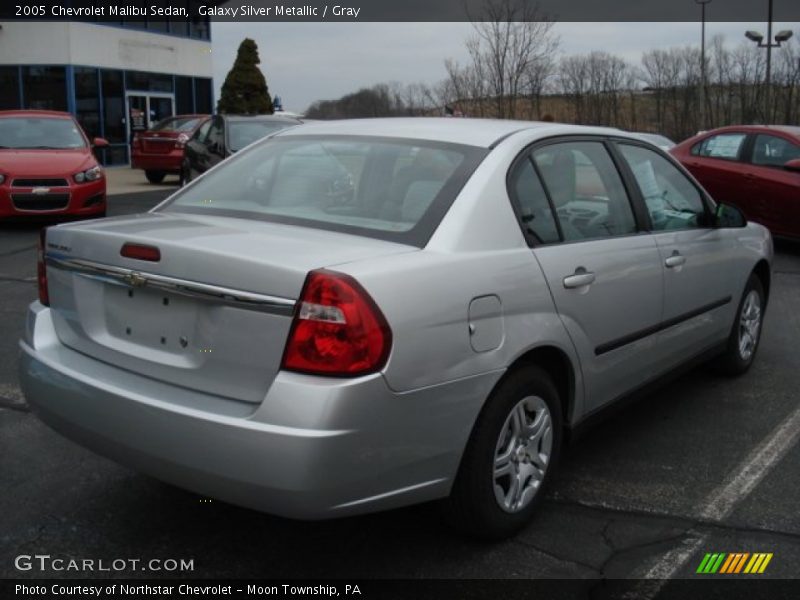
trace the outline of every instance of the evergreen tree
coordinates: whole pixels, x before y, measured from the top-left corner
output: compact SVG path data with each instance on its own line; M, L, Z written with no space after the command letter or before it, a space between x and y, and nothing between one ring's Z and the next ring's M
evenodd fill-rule
M232 114L273 114L273 106L264 75L257 66L260 62L257 45L253 39L245 38L240 45L232 68L227 75L221 90L221 96L217 105L217 112Z

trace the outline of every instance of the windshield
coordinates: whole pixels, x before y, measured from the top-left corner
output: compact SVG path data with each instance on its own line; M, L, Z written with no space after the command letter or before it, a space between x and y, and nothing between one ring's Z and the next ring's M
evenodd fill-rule
M72 119L62 118L32 117L2 117L0 121L0 148L7 149L73 149L86 147L86 142L77 125Z
M272 133L299 124L292 121L258 121L254 120L240 121L229 121L229 145L231 150L235 152L256 141Z
M162 120L152 127L152 131L169 131L192 132L205 117L171 117Z
M272 138L236 156L180 192L160 210L250 218L341 231L418 245L424 245L469 176L487 151L476 147L424 141L350 136L288 136Z

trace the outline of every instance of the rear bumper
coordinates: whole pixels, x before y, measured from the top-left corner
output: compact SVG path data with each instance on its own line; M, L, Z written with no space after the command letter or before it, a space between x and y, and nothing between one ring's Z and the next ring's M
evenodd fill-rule
M292 518L319 519L375 511L447 496L465 445L481 404L502 373L496 372L402 394L391 391L380 374L349 380L320 378L280 372L260 405L212 396L148 379L87 357L62 345L57 338L49 309L36 302L29 309L25 338L21 342L21 384L28 402L43 421L67 437L103 455L175 485L228 502Z
M158 154L148 154L137 152L131 152L131 167L135 169L158 171L169 173L179 173L184 154L182 149L175 149L168 153Z

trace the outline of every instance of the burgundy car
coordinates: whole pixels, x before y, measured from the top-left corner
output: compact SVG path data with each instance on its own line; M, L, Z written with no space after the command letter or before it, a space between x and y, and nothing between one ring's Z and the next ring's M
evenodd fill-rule
M101 138L95 138L91 144L80 126L70 113L36 110L0 111L0 218L59 215L92 216L104 216L106 211L106 182L103 169L99 166L91 147L104 147L109 143Z
M765 225L777 236L800 238L800 127L780 126L731 126L704 132L679 144L670 151L698 180L717 201L732 204L742 210L748 219Z
M197 128L207 119L208 115L196 114L172 116L161 120L149 130L135 133L132 141L131 164L132 168L143 169L149 182L154 183L160 183L167 174L180 174L185 145Z

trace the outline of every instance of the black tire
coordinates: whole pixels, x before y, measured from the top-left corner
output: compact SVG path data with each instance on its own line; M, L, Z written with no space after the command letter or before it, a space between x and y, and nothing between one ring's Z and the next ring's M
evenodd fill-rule
M180 177L180 185L183 186L187 185L191 180L191 169L188 161L185 160L182 164L181 168Z
M715 362L716 369L725 375L737 376L746 372L754 361L760 341L766 304L766 299L762 283L758 276L751 274L737 308L724 353ZM749 353L744 352L740 342L740 337L742 330L742 314L746 309L746 303L752 291L756 293L758 299L759 321L754 343Z
M548 374L538 366L528 366L511 371L497 386L487 401L475 425L460 464L459 470L450 495L442 504L443 516L447 523L462 533L482 539L499 540L513 535L529 521L545 493L559 460L563 436L562 410L557 390ZM550 415L552 446L543 477L532 497L525 505L513 512L503 509L495 493L496 482L494 469L496 454L501 443L500 434L505 432L514 409L522 400L533 396L544 401ZM517 470L523 468L517 463Z
M145 173L147 179L150 183L157 184L161 183L165 179L166 173L162 171L158 171L146 170Z

